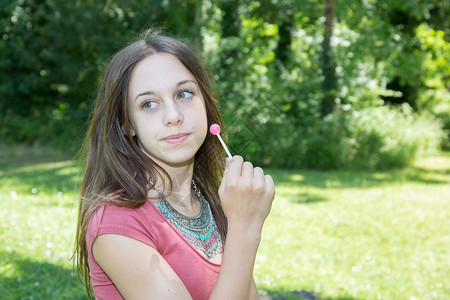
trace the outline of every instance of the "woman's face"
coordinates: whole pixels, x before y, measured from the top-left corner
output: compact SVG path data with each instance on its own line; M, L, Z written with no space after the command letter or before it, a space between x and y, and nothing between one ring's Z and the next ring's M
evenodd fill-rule
M132 135L137 136L141 147L153 160L161 166L175 167L193 163L195 154L204 141L207 133L207 121L205 103L196 79L180 61L172 55L167 53L159 53L145 58L135 66L130 79L127 101L132 128Z

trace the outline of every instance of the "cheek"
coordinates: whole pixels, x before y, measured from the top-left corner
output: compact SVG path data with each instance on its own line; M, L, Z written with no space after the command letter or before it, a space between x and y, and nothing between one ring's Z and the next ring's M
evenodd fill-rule
M204 107L200 107L196 112L195 121L196 119L196 124L197 128L206 134L208 125L207 116L206 112L204 109Z
M200 141L198 142L203 143L206 139L207 135L209 131L208 132L208 127L206 113L203 119L203 120L203 121L199 129L201 133L200 137Z
M202 142L206 137L208 124L207 123L207 117L206 112L202 103L198 103L198 104L189 108L189 113L185 115L185 119L186 125L196 132L196 138L197 142Z
M205 104L203 98L201 102L196 109L199 119L201 118L203 121L207 122L207 114ZM206 125L207 127L207 124Z
M136 118L131 122L133 131L134 131L138 139L142 141L155 139L154 138L154 137L157 131L157 128L155 128L155 122L145 118L138 118L140 117Z

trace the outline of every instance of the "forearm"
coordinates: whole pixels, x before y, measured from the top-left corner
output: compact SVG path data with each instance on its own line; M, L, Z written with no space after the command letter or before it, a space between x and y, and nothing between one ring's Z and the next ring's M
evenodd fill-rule
M274 185L271 176L265 175L262 169L258 167L254 168L250 162L244 162L242 157L236 156L228 161L219 190L219 196L228 221L228 231L224 249L221 268L218 279L211 295L210 299L248 300L257 298L257 292L253 282L253 272L257 250L261 239L261 234L264 221L269 213L274 197Z
M250 294L253 279L253 272L257 250L261 239L261 230L252 230L247 227L241 226L229 226L227 238L224 250L220 274L212 293L210 299L230 299L237 300L242 299L249 300Z

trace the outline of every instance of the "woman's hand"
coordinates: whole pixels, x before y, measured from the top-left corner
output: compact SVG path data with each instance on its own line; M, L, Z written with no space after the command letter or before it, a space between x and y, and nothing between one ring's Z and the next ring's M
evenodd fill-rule
M223 208L228 220L229 226L236 226L260 232L265 219L270 211L274 195L274 184L271 175L265 175L262 169L258 167L254 167L250 162L245 162L241 156L235 156L231 159L228 159L221 184L219 188L219 195Z
M221 184L218 192L222 206L228 220L228 230L224 248L223 257L220 274L210 299L220 299L225 295L230 299L259 299L257 289L253 280L253 270L257 251L260 241L263 223L270 211L274 195L274 184L271 176L265 175L262 169L258 167L254 168L250 162L244 162L243 158L235 155L232 159L228 159Z

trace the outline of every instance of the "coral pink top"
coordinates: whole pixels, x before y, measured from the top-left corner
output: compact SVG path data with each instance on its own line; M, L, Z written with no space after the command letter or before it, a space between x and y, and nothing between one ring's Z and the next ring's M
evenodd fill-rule
M144 205L136 209L132 209L113 205L100 207L92 216L88 225L86 237L91 281L96 299L103 299L114 300L123 298L116 287L94 258L92 251L92 246L96 237L106 234L115 234L129 237L144 243L156 249L176 273L184 284L194 300L208 299L217 280L221 266L211 262L198 252L160 212L158 208L149 200Z

